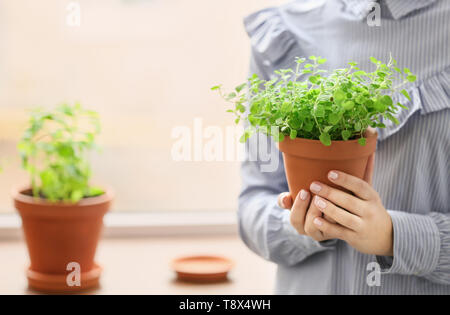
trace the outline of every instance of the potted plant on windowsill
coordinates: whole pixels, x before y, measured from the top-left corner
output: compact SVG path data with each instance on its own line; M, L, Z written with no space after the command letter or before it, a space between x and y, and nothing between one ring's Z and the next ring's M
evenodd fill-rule
M221 96L235 106L227 112L235 113L235 123L245 120L246 128L240 142L246 142L256 131L272 136L275 141L279 143L279 149L283 154L287 180L291 194L295 197L301 189L307 189L312 181L317 180L333 185L326 177L329 170L336 169L362 178L370 155L376 150L377 132L368 132L370 128L386 128L381 118L387 119L395 123L399 123L394 115L400 108L406 108L400 103L394 103L392 97L396 93L402 93L407 99L411 98L402 86L409 82L414 82L416 78L408 68L400 69L392 57L386 65L373 57L369 58L376 68L373 72L367 72L360 69L355 62L350 62L348 67L328 72L319 67L327 60L320 57L310 56L308 62L303 58L296 58L296 69L276 70L271 80L263 80L254 74L248 82L237 86L233 92L226 94L222 92L221 85L214 86L211 90L218 90Z
M29 287L42 291L51 292L64 292L77 291L96 287L99 283L101 268L93 262L103 223L103 216L108 210L112 201L112 192L91 186L89 182L91 175L87 154L95 145L95 138L99 132L100 127L97 113L83 108L79 104L71 105L64 104L51 111L33 110L28 127L17 147L22 157L23 168L31 175L30 186L14 189L13 194L14 204L22 219L22 223L31 263L27 273ZM67 279L72 270L80 275L73 274L73 279Z

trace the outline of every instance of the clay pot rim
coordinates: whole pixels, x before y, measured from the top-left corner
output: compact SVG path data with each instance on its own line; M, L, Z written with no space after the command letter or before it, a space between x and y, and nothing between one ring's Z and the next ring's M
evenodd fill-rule
M64 207L70 208L77 207L77 208L82 207L94 206L112 201L114 198L114 192L112 188L107 186L103 186L104 193L98 196L84 198L76 203L64 202L62 201L52 202L40 197L35 197L23 194L23 192L31 189L30 185L18 185L20 186L13 187L11 191L11 195L14 201L30 205L37 205L44 206L48 208L55 207L59 208Z
M365 146L361 146L358 142L358 139L350 140L333 140L330 146L324 146L320 140L316 140L301 138L290 139L289 137L286 138L278 144L278 148L282 153L307 159L316 160L351 160L370 155L376 150L377 140L378 134L375 132L373 133L366 134L367 141Z
M327 147L319 140L303 138L298 138L292 139L288 136L285 136L284 140L279 143L281 143L285 141L285 140L299 142L314 144L320 143L322 146ZM355 138L357 139L347 140L331 140L331 147L334 143L342 145L346 143L357 143L360 138ZM373 132L375 133L368 133L364 136L368 140L378 136L378 132Z

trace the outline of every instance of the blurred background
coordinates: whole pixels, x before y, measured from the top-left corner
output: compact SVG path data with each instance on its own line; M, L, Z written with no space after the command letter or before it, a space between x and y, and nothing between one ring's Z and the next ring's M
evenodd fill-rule
M20 221L13 208L10 192L13 186L28 184L28 175L21 170L16 145L26 127L30 109L40 106L50 108L64 102L79 102L86 107L99 112L103 129L99 141L101 152L92 154L94 183L112 186L116 194L112 215L107 216L106 238L100 243L97 257L103 266L102 287L98 293L187 294L268 294L272 292L275 266L254 255L238 238L235 215L240 186L238 161L175 161L172 155L173 146L177 141L171 133L178 128L190 131L194 143L194 122L200 124L201 141L208 141L207 127L212 126L225 134L225 127L234 126L232 115L225 112L228 106L210 87L219 83L231 89L246 80L248 73L250 44L242 22L245 16L257 10L284 2L279 0L48 0L0 0L0 165L3 169L0 175L0 294L19 294L28 293L24 271L28 264L27 251L20 228ZM218 254L232 259L236 264L229 281L216 285L195 286L177 282L169 266L173 258L197 253ZM78 8L80 13L79 26L71 18Z
M112 185L117 193L114 211L166 211L235 210L239 184L239 162L223 161L173 161L170 150L176 140L171 137L171 130L178 125L193 128L195 118L202 118L203 128L213 125L222 128L233 124L233 116L224 112L228 105L209 89L218 82L232 88L247 78L250 43L241 22L244 16L256 10L283 2L271 0L83 0L76 1L60 0L32 1L0 0L0 161L4 169L0 181L0 212L13 212L10 194L11 186L26 183L29 178L21 169L15 146L26 125L28 109L38 106L52 107L62 102L78 102L100 113L103 129L100 141L102 152L92 156L95 183ZM80 6L80 26L70 26L71 2Z

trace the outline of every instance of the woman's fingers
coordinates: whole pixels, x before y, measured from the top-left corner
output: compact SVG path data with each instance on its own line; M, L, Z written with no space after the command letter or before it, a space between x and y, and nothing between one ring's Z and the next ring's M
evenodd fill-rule
M337 223L354 231L359 231L361 227L362 223L362 219L358 216L354 215L347 211L338 207L329 201L322 198L318 196L315 196L313 202L316 207L323 213L330 217L337 222Z
M297 231L299 234L308 235L317 240L323 240L323 233L315 227L312 221L315 217L323 215L322 213L314 204L310 204L311 197L308 191L302 189L297 196L294 202L289 192L285 192L280 194L277 199L278 206L282 208L291 210L290 220L292 225ZM334 219L324 214L324 219L331 223L337 223Z
M313 223L319 231L330 238L335 238L340 239L346 241L351 238L354 233L356 233L338 224L334 224L327 221L320 217L317 217L313 219Z
M323 233L315 226L313 222L314 218L323 216L322 215L322 213L313 202L311 202L307 211L304 228L305 230L305 234L317 241L321 241L326 239Z
M301 190L296 197L291 209L290 221L292 225L297 231L300 234L304 235L305 233L304 227L305 223L306 212L307 212L310 200L310 193L305 190Z
M363 212L363 201L356 197L338 189L333 188L325 184L318 182L313 182L310 186L311 191L316 194L330 201L336 205L358 216L362 216Z
M285 192L278 195L277 202L278 206L285 209L291 209L293 201L292 202L292 198L289 192Z
M323 217L324 219L331 223L336 223L336 221L330 217L324 214Z
M328 173L328 179L335 184L340 186L348 190L353 192L356 196L364 200L372 200L376 198L377 194L370 184L364 180L354 176L338 171L333 170Z
M376 129L372 127L368 127L364 133L365 138L366 137L369 137L374 135L378 132L377 131Z

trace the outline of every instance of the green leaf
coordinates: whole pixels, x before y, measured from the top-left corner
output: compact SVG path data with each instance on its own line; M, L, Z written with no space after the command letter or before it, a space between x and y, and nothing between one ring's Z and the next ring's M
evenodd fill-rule
M236 110L242 113L244 113L246 109L245 106L240 103L236 103Z
M314 84L318 84L318 83L320 80L320 76L310 76L309 79L310 82Z
M235 90L238 94L239 93L247 86L247 83L243 83L241 84L236 87L235 86Z
M359 70L361 71L357 71L352 74L354 76L360 77L367 74L365 71Z
M392 98L388 95L383 95L380 100L384 105L391 106L393 103Z
M344 140L348 140L350 138L351 134L352 133L348 130L343 130L341 134L343 139Z
M325 115L325 110L323 106L317 106L314 111L315 116L318 117L324 117Z
M383 112L386 110L386 106L387 105L383 104L381 100L376 100L374 104L374 108L379 112Z
M321 133L321 134L319 138L323 145L324 144L326 146L330 146L331 144L331 138L329 134L325 132Z
M249 130L245 130L243 134L240 138L240 142L243 143L244 143L249 139L250 135L250 134Z
M328 117L328 122L333 125L337 124L341 118L341 115L337 113L330 113Z
M311 132L314 126L313 122L311 121L309 121L305 123L304 126L305 131L310 132Z
M227 93L226 100L230 100L236 97L237 96L235 92L232 92L228 94Z
M415 82L417 78L415 75L408 75L407 78L408 81L411 82Z
M57 145L57 150L58 154L62 157L68 157L73 156L74 152L74 148L69 144L65 144L63 143Z
M334 100L337 101L341 101L345 99L346 99L346 93L344 91L340 90L336 90L333 95Z
M345 101L342 105L345 110L350 110L354 108L355 103L353 101L349 100L347 101Z
M368 100L362 95L357 95L355 98L355 102L359 104L363 104Z
M366 144L366 138L362 137L358 139L358 143L362 146L365 146Z
M82 199L83 197L83 191L81 190L74 190L73 192L72 190L71 196L71 200L74 204L75 203Z
M369 99L364 102L364 103L366 107L370 108L374 107L374 101L370 99Z
M294 117L289 118L288 122L289 126L293 129L298 129L300 128L302 124L301 120L296 116L292 116Z
M290 102L289 101L285 101L282 105L281 108L281 112L284 113L289 113L291 110L292 106Z
M295 139L297 136L297 130L293 129L291 129L290 133L290 137L291 139Z
M399 92L404 95L410 102L411 100L411 98L408 92L404 89Z
M89 187L88 190L87 197L91 197L98 196L104 194L104 190L103 189L99 187L93 186L94 187Z
M404 104L398 103L396 105L401 108L406 109L408 109L408 107L403 105Z
M395 124L399 124L399 123L398 119L391 114L389 113L387 113L385 114L387 118Z

